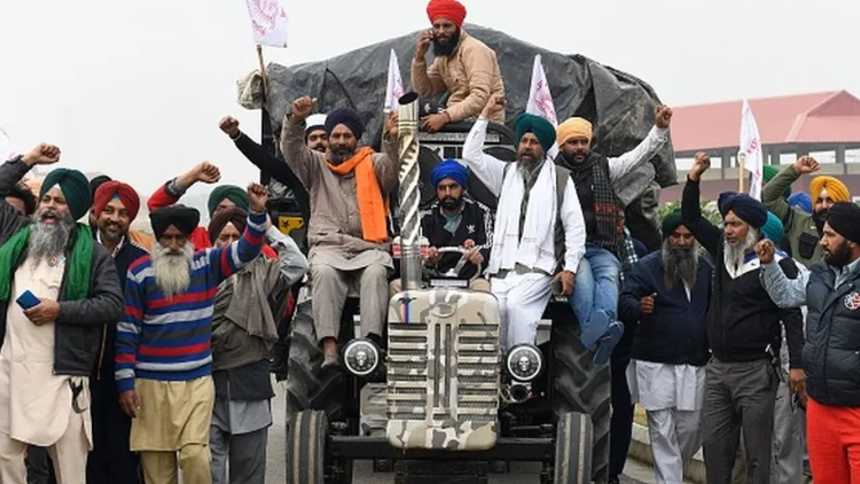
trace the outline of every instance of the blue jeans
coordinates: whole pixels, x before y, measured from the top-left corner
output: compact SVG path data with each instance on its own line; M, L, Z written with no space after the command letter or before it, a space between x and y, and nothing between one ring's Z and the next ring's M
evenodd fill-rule
M600 310L605 312L610 322L617 320L617 310L619 295L619 275L622 267L616 256L607 250L591 244L587 244L585 254L576 272L575 285L575 290L569 298L569 302L580 324L581 332L580 338L586 348L593 349L598 339L605 334L607 327L596 327L591 322L593 312Z

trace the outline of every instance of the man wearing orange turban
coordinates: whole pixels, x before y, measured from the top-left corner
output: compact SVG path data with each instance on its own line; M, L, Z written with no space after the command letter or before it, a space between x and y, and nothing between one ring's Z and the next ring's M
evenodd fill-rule
M820 170L820 164L812 157L804 156L780 171L778 175L765 185L762 192L762 201L770 211L782 219L785 228L786 238L790 245L792 257L807 267L822 260L824 254L819 242L822 229L830 207L836 202L851 202L851 196L846 185L837 178L829 176L818 176L812 179L809 186L809 195L813 202L813 209L811 215L797 208L791 208L783 197L783 191L791 187L793 183L803 175L810 175Z
M465 7L456 0L431 0L427 7L427 14L432 25L430 30L422 32L418 39L415 55L411 65L411 82L414 89L420 96L432 96L448 91L447 108L439 113L426 116L422 119L422 128L429 132L437 131L449 123L477 117L493 94L504 96L504 86L495 52L482 42L467 34L462 28L466 13ZM428 68L425 56L432 43L434 60ZM494 114L493 122L504 123L504 109Z

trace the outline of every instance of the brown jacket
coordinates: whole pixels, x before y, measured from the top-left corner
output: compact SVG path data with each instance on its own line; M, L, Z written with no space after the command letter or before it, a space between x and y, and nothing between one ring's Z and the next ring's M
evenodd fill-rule
M431 96L447 91L449 94L446 111L450 115L452 122L478 117L492 94L498 93L504 96L504 86L495 52L482 42L461 31L461 38L458 46L450 57L436 57L428 69L425 59L413 59L411 67L411 81L413 89L421 96ZM504 123L504 111L500 111L490 122Z
M309 258L313 258L315 254L326 253L343 262L351 260L361 253L373 249L378 249L385 254L383 264L391 265L386 245L369 242L362 239L362 231L356 194L356 182L353 175L339 176L328 169L324 154L307 148L304 143L304 125L293 125L285 116L282 131L281 150L288 164L304 185L310 196L310 216L308 234L310 249ZM387 139L383 142L384 153L374 153L373 160L376 174L383 196L390 194L398 184L398 168L397 144ZM352 270L340 263L332 264L342 270ZM355 260L360 267L364 265L361 260Z

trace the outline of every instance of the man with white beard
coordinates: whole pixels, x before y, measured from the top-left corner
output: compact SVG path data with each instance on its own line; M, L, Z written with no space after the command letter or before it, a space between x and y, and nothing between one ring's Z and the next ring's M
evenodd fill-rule
M114 263L109 252L94 241L89 227L76 223L90 208L90 190L86 178L78 171L60 168L49 173L42 184L38 206L33 217L22 216L7 202L0 202L0 361L0 481L4 484L25 484L27 480L24 458L28 446L49 447L58 484L84 484L87 454L92 445L89 376L96 365L102 326L116 323L122 312L122 295ZM35 165L48 165L59 161L60 149L44 144L0 166L0 193L12 187ZM29 305L20 298L28 292L35 297Z
M176 482L180 467L184 484L211 483L209 442L210 424L214 402L214 386L212 378L211 330L215 296L220 283L256 258L260 252L267 223L265 210L267 195L263 185L253 184L248 187L249 214L244 232L240 239L222 248L210 248L195 252L189 237L198 225L199 211L179 204L162 208L149 215L157 242L152 255L140 259L130 266L125 293L125 313L118 325L115 362L117 387L122 408L132 419L130 450L140 453L145 480L148 484L167 484Z
M619 302L619 317L628 325L638 324L632 352L630 385L632 396L646 411L651 448L654 458L657 483L679 483L683 481L684 466L701 446L700 419L705 372L704 367L709 357L706 339L706 316L710 298L713 267L701 255L693 234L681 222L680 209L665 216L662 224L663 242L662 250L651 253L636 263L625 279Z
M722 231L701 216L699 180L710 165L709 157L704 153L698 153L688 174L682 200L682 222L710 254L717 265L707 318L707 339L713 356L706 366L706 379L702 414L704 457L709 483L730 483L742 428L746 458L746 483L769 484L774 406L778 379L777 368L781 340L780 323L784 326L789 347L790 385L794 390L801 390L805 377L801 364L801 350L803 342L802 317L798 309L779 309L768 295L760 279L761 267L753 249L761 238L761 230L767 220L767 210L760 202L744 194L725 192L720 195L718 203L724 226ZM795 278L798 272L796 262L781 253L778 264L788 277Z

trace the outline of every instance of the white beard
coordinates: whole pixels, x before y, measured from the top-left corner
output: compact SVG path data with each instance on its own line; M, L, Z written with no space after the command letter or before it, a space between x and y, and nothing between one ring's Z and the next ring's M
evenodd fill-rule
M183 248L181 254L171 254L168 249L164 248L159 243L155 245L151 258L157 286L168 298L183 292L189 287L191 275L190 264L195 251L189 242Z
M745 240L739 244L733 245L726 241L724 243L724 260L726 267L735 270L741 267L744 263L745 256L747 251L754 248L760 237L759 231L751 227L750 226Z

